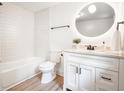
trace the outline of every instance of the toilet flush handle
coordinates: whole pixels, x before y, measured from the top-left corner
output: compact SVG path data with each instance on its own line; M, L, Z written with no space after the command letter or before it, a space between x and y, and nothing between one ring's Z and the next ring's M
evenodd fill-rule
M61 55L62 56L63 56L62 52Z

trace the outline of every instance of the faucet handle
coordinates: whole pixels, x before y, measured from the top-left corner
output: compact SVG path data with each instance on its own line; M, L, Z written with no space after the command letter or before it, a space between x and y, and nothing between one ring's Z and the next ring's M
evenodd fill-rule
M93 46L92 45L91 50L95 50L96 49L94 48L98 46Z
M84 46L88 49L86 50L89 50L91 49L91 45L86 45Z

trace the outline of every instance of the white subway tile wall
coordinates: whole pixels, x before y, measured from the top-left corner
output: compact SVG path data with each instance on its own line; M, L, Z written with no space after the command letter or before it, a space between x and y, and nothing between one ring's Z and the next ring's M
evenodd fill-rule
M25 10L24 9L8 3L6 3L2 5L4 6L0 6L0 62L8 62L16 60L34 56L34 34L33 36L34 30L34 14L32 12Z

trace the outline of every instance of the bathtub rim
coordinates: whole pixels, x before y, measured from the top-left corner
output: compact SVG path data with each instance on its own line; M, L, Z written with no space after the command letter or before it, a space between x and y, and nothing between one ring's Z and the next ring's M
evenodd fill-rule
M34 60L38 61L37 62L41 61L39 62L43 62L47 59L39 57L38 57L30 57L32 58L22 59L18 61L8 62L4 63L0 63L0 66L3 65L16 64L20 63L19 64L21 63L19 62L24 63L25 63L26 60L28 61L32 61L33 62L26 62L27 63L20 66L12 67L11 67L7 69L3 69L3 68L0 69L0 73L3 73L8 72L8 71L17 69L30 64L34 64L33 61ZM38 60L36 60L36 59L37 59Z

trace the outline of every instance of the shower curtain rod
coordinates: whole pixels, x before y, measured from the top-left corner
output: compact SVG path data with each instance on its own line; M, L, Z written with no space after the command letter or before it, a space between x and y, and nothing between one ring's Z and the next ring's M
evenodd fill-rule
M54 29L67 27L69 28L71 26L67 25L64 25L64 26L52 27L51 29L53 30Z

